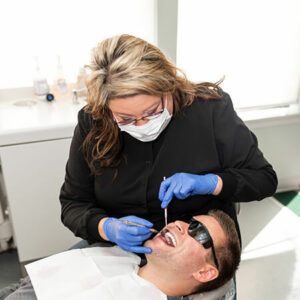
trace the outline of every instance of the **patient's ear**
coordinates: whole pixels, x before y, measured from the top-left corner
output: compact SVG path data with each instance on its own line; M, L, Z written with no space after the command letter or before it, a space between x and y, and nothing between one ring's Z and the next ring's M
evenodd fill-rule
M219 271L213 266L209 264L207 264L205 268L202 268L196 272L195 272L192 274L195 280L202 283L210 281L218 277L219 273Z

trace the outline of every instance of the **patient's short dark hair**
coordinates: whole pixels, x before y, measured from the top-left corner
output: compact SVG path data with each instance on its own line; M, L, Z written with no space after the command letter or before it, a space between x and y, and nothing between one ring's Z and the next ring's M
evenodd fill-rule
M220 246L215 244L215 250L216 254L219 264L219 276L213 280L205 283L201 283L200 285L196 287L192 294L210 291L219 288L227 282L234 277L235 273L238 268L240 261L241 253L241 249L240 242L234 221L225 213L219 210L212 210L207 214L213 217L217 220L224 232L226 237L226 241L225 245ZM210 262L214 262L212 253L211 251L206 260Z

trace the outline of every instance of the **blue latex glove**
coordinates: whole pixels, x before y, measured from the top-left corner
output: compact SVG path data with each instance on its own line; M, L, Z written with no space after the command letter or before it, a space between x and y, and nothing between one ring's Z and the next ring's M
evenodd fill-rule
M190 196L199 194L203 195L207 194L211 194L215 189L218 182L218 178L215 174L197 175L186 173L177 173L163 181L160 186L159 194L159 198L162 202L161 207L166 208L174 196L178 199L184 199Z
M118 219L114 218L110 218L106 219L103 225L103 230L106 236L110 241L115 243L119 246L124 250L129 252L144 253L150 253L152 252L151 248L145 247L140 247L141 244L153 234L149 229L154 225L152 223L144 219L134 216L128 216ZM125 220L137 223L141 225L145 225L147 227L141 227L130 225L125 224L119 221L121 220Z

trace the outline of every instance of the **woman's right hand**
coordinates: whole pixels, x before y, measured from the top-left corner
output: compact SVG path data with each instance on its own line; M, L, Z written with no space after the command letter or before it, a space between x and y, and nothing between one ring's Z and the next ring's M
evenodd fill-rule
M134 216L128 216L119 219L108 217L103 223L103 230L105 234L109 241L116 243L121 248L126 251L140 253L150 253L152 252L151 248L139 246L153 234L149 229L154 225L152 223L144 219ZM141 227L130 225L125 224L119 221L124 220L134 222L146 227Z

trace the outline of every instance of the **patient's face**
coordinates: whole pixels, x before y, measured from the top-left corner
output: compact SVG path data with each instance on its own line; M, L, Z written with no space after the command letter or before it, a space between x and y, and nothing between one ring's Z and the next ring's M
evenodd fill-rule
M195 271L206 262L206 256L208 252L212 251L211 248L206 249L197 241L188 234L188 223L181 221L176 221L167 225L167 233L160 232L151 240L146 241L144 245L152 249L152 253L146 256L149 262L157 263L164 268L168 268L172 271L177 272L177 271L190 273ZM208 230L213 240L215 246L225 243L225 235L220 225L213 217L205 215L193 217L204 224Z

